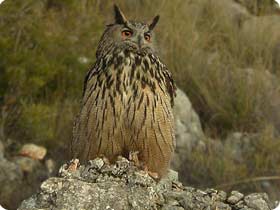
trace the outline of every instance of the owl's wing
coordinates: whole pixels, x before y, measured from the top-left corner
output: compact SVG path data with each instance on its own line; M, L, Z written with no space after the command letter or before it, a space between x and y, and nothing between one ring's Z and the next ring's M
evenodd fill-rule
M176 89L177 89L172 76L170 72L166 66L164 65L163 69L166 82L166 86L171 99L171 105L173 108L174 104L174 99L176 96Z
M92 68L90 68L90 69L87 73L84 79L83 88L83 92L82 96L86 95L85 94L88 82L92 77L92 76L98 72L99 70L97 62L96 62Z
M83 93L82 108L74 121L73 132L73 136L70 147L72 156L72 158L79 158L80 160L84 158L84 155L88 154L86 152L87 150L85 149L87 144L85 140L85 130L87 126L85 118L85 112L87 112L87 106L85 106L84 102L83 102L86 95L92 79L93 79L94 75L99 71L98 64L99 63L95 63L92 68L89 69L84 79L83 89Z
M176 90L177 88L175 84L172 76L168 70L168 74L169 82L167 84L168 90L171 97L171 105L173 108L174 104L174 99L176 96Z

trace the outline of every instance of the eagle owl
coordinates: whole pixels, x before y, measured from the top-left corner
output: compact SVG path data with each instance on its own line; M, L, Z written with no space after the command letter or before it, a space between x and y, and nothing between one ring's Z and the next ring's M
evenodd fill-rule
M171 157L175 147L174 124L173 120L172 107L175 89L174 83L170 73L167 68L162 62L156 53L154 29L160 17L156 16L150 23L145 23L127 20L119 8L115 4L114 8L115 16L115 22L107 26L102 36L97 49L96 56L96 62L92 69L89 70L84 81L84 89L81 110L76 120L74 128L71 149L74 158L79 158L81 162L100 156L105 156L110 162L115 160L120 155L128 158L130 152L137 152L139 162L150 172L156 173L161 178L167 171Z

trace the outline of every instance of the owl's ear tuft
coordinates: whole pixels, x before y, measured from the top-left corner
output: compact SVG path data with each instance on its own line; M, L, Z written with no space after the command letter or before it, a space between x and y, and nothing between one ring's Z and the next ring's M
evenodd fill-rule
M158 15L154 17L152 21L148 24L149 26L149 30L153 31L152 30L154 29L158 22L160 17L159 15Z
M128 21L127 20L123 13L120 9L115 3L114 5L115 21L116 24L124 24Z

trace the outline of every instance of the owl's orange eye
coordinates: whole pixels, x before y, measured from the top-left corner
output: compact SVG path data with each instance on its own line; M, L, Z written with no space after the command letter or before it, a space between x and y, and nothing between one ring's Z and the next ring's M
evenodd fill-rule
M124 30L123 32L122 30L122 37L126 37L124 38L131 37L132 36L132 32L128 30Z
M146 41L150 42L151 41L151 37L150 34L145 34L144 37Z

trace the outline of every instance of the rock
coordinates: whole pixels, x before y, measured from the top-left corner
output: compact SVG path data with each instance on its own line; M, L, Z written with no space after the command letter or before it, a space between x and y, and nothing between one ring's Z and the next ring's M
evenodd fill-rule
M269 210L271 209L267 202L268 200L268 196L265 194L260 194L254 193L247 196L246 196L244 200L247 206L253 209L260 210Z
M18 165L5 159L1 159L0 162L0 184L1 188L0 193L0 203L6 207L15 208L12 203L19 203L20 201L17 195L20 188L19 187L23 178L23 173Z
M87 165L79 165L76 170L68 170L69 165L65 164L61 167L59 176L50 178L42 183L40 191L21 203L19 210L59 209L93 209L97 210L102 209L112 209L116 210L123 209L140 209L189 210L194 209L198 210L202 209L237 210L257 210L262 209L264 210L272 208L270 202L265 194L253 194L243 197L241 193L233 192L228 197L226 192L210 189L204 191L188 187L184 187L177 179L177 173L171 170L167 176L158 182L153 179L145 172L140 170L131 162L121 156L115 164L111 165L99 158L89 161Z
M224 147L226 151L230 154L232 159L235 161L239 163L244 163L245 156L248 154L251 154L255 150L254 143L261 137L257 134L251 134L245 133L235 132L230 134L229 134L224 141Z
M25 172L26 173L33 173L36 168L40 167L40 165L41 163L37 160L32 159L28 157L18 157L14 159L14 163L15 163L20 167L21 171Z
M46 148L44 148L44 147L33 144L25 144L21 149L19 153L19 155L26 156L31 158L35 160L42 160L45 156L47 152Z
M227 202L234 205L234 204L238 204L236 203L240 202L240 200L244 198L244 195L243 194L236 191L232 191L230 196L227 198Z
M0 202L5 208L10 209L16 209L19 205L22 200L25 199L35 192L39 187L42 181L48 178L50 174L44 164L38 160L35 160L28 157L19 157L21 156L8 160L4 157L0 159L0 184L1 188L0 193Z
M185 155L187 152L191 152L192 148L200 146L200 147L204 147L204 142L205 136L202 130L200 120L197 114L193 108L191 102L183 91L178 88L176 92L176 96L175 98L173 111L174 113L175 123L176 149L174 157L173 156L172 167L176 170L180 170L180 169L184 163Z

